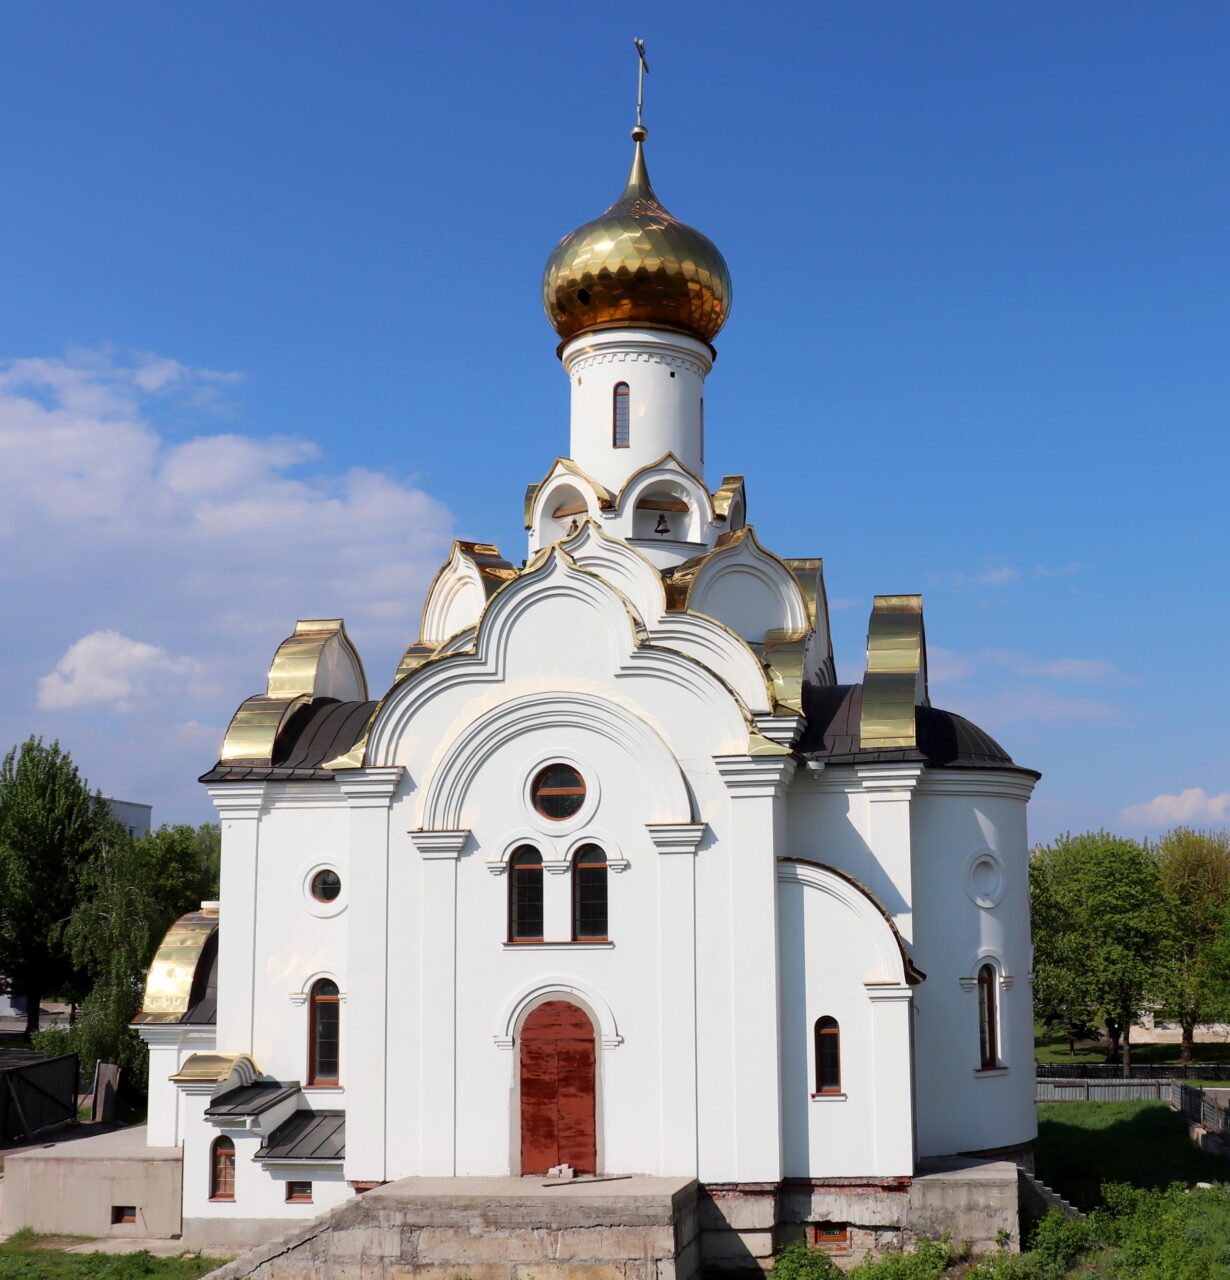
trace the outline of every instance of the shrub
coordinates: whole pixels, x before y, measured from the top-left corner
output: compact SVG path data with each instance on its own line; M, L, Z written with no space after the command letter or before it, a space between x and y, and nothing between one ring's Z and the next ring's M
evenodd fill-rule
M867 1258L851 1270L850 1275L858 1280L934 1280L962 1256L962 1252L954 1249L948 1236L944 1235L938 1240L921 1239L911 1252L885 1254L879 1258Z
M1035 1227L1031 1242L1033 1263L1039 1275L1057 1280L1068 1272L1079 1258L1096 1246L1097 1242L1094 1226L1086 1220L1069 1218L1057 1209L1052 1209Z
M776 1254L773 1267L770 1273L771 1280L832 1280L841 1273L829 1255L821 1249L812 1247L804 1240L798 1240L788 1245Z

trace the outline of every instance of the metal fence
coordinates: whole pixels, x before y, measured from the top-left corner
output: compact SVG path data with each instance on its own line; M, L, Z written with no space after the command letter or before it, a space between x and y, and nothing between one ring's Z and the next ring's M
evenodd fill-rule
M1203 1089L1172 1079L1070 1079L1041 1077L1036 1080L1035 1101L1040 1102L1153 1100L1164 1102L1184 1116L1191 1123L1200 1125L1209 1133L1230 1138L1230 1108L1218 1101Z
M1172 1081L1159 1079L1112 1079L1108 1080L1037 1078L1035 1096L1037 1102L1148 1100L1171 1102Z
M1214 1063L1195 1063L1185 1064L1170 1063L1133 1065L1130 1070L1130 1080L1177 1080L1230 1081L1230 1064ZM1040 1063L1036 1064L1036 1073L1040 1078L1078 1080L1124 1079L1121 1066L1114 1063L1097 1064L1085 1063Z
M8 1066L0 1058L0 1141L20 1139L30 1140L43 1130L76 1118L78 1071L78 1055L71 1054L58 1057L14 1062L10 1056Z

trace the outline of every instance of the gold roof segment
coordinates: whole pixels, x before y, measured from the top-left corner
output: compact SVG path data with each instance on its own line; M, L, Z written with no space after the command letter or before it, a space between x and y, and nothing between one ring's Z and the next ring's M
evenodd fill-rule
M178 1022L189 1009L197 969L210 940L219 927L219 911L211 907L184 915L171 925L160 944L147 973L143 1001L138 1017L143 1024L158 1021Z
M618 200L601 215L563 238L549 256L543 274L543 302L547 317L564 343L587 330L616 327L657 327L684 332L710 344L728 319L732 293L729 271L721 253L707 237L674 217L660 202L649 181L643 145L649 133L639 123L633 131L634 155L629 177Z
M916 748L915 706L928 704L926 649L921 595L876 595L874 599L867 640L867 669L863 684L860 730L860 744L863 749Z
M726 522L730 519L731 508L736 498L740 498L746 511L746 498L743 475L727 475L722 478L721 486L711 495L715 520Z
M266 694L250 697L238 708L227 730L220 755L222 763L247 760L270 764L279 734L295 711L316 697L333 696L345 700L367 701L367 682L361 659L346 632L343 619L305 619L297 621L294 632L280 644L268 669Z
M177 1073L168 1078L175 1082L207 1082L220 1083L228 1078L238 1067L240 1075L250 1080L260 1076L260 1070L248 1054L194 1053L187 1058Z

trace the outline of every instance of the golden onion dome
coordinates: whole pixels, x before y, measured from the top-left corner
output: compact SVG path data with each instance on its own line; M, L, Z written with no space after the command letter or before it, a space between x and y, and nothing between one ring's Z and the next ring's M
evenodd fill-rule
M636 151L627 183L621 197L600 216L564 237L549 256L543 275L543 303L550 322L564 341L585 330L608 327L645 325L680 330L710 343L724 325L730 311L732 291L728 268L719 250L707 237L671 215L658 200L650 183L642 147L648 131L639 125L632 131Z

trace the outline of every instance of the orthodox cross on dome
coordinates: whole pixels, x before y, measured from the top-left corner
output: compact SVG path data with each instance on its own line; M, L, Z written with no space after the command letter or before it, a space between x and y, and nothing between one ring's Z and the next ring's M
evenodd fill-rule
M638 58L638 81L636 126L633 132L634 139L640 141L647 137L647 131L644 127L642 119L643 105L643 89L644 77L649 71L645 49L645 41L641 38L634 38L634 45L636 49Z

